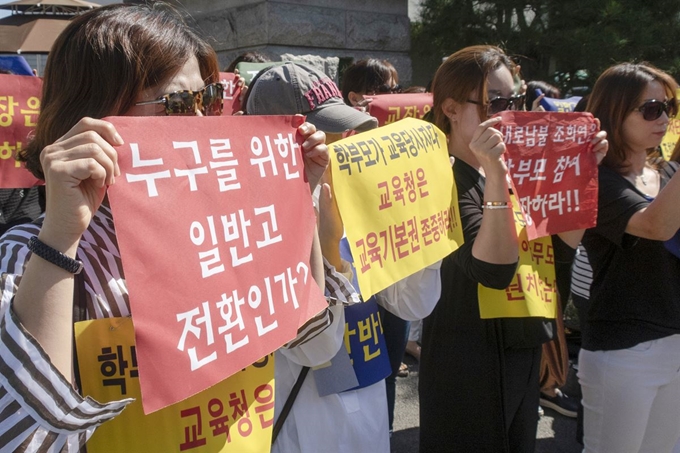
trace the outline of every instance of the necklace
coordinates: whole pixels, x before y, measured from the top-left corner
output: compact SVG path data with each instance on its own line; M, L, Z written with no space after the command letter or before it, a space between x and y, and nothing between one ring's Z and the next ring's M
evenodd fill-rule
M647 182L646 177L644 173L644 168L643 171L641 175L639 175L640 179L642 183L645 187L647 186Z

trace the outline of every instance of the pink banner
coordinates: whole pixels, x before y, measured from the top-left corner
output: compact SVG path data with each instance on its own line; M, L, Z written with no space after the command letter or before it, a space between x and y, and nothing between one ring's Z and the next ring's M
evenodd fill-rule
M0 188L27 188L44 183L37 179L16 160L17 153L25 147L28 141L28 135L35 127L39 111L42 86L42 79L37 77L0 74Z
M420 119L431 110L433 103L432 93L401 93L399 94L390 94L371 96L367 96L373 100L368 105L368 113L372 116L378 119L379 126L387 125L408 117Z
M328 305L312 277L309 261L315 219L309 187L305 180L298 128L301 117L185 117L109 118L126 143L117 149L122 173L109 191L135 326L140 382L145 413L153 412L204 390L272 352L296 336L297 329Z
M223 107L224 115L231 115L241 110L240 98L241 92L241 87L237 85L237 79L236 74L232 73L220 72L219 75L220 82L224 84L224 94Z
M507 150L505 158L521 206L527 217L529 240L563 232L591 227L596 224L597 213L598 175L596 157L592 151L591 141L599 129L593 116L588 113L528 112L506 111L500 114L503 120L500 130L503 134Z

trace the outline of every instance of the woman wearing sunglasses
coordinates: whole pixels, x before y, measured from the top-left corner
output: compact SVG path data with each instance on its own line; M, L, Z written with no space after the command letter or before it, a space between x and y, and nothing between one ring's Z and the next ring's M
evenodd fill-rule
M501 118L489 118L502 110L522 108L523 99L515 93L512 72L514 65L500 48L489 46L472 46L454 53L438 69L433 82L433 110L436 125L448 135L448 151L455 159L453 169L465 242L460 248L443 260L441 270L442 294L432 314L424 320L419 384L420 404L420 452L534 452L538 418L541 345L552 338L554 321L541 318L480 319L480 286L503 291L511 284L518 265L519 248L504 159L505 146L502 135L497 128ZM573 253L569 246L557 239L554 243L556 264L568 260ZM593 150L598 153L606 152L605 134L599 134L593 141Z
M587 230L583 239L593 271L586 330L579 359L579 377L582 388L584 412L584 443L586 452L670 452L680 436L680 257L677 250L665 244L680 230L680 176L675 162L664 162L656 153L672 116L677 112L675 93L678 85L669 75L649 65L637 64L622 64L607 69L596 82L587 107L601 122L611 141L610 151L599 169L599 205L597 227Z
M53 45L45 72L41 113L33 140L21 155L28 168L46 183L47 207L45 216L35 222L10 229L0 242L2 298L0 304L0 451L78 451L100 424L118 415L130 400L102 404L73 392L72 333L75 307L86 307L85 318L130 316L129 302L111 212L106 199L106 189L119 175L116 147L124 143L112 125L99 119L111 115L220 115L222 102L216 55L213 50L181 21L175 13L162 6L110 5L75 17ZM326 168L328 157L324 134L306 122L299 129L306 138L303 147L306 177L314 187ZM310 257L314 277L323 289L323 268L317 246ZM330 321L322 313L301 334L323 331ZM74 304L74 285L77 290Z

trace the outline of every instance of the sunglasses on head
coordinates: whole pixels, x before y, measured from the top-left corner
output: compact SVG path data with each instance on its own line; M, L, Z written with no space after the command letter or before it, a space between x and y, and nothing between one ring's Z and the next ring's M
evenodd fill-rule
M497 113L507 110L519 110L524 104L524 95L514 95L509 98L501 97L496 97L485 103L468 99L467 102L478 105L486 105L487 109L487 116L491 116Z
M165 94L155 100L139 102L134 105L164 104L166 115L194 115L197 109L205 116L218 116L222 114L222 105L224 86L220 83L212 83L197 91L187 90L183 90Z
M376 94L391 94L400 93L402 92L402 88L401 86L397 84L398 85L391 86L387 84L383 84L376 88L375 91Z
M647 121L653 121L661 117L661 115L665 112L669 118L673 117L677 114L678 108L675 98L672 98L665 101L653 100L646 101L639 107L636 110L642 113L643 119Z

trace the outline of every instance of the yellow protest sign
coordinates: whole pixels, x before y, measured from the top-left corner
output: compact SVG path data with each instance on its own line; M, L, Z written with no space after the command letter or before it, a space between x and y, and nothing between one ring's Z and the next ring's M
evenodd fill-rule
M267 356L257 363L193 397L148 415L143 414L137 368L133 324L131 318L108 318L76 323L75 328L79 370L83 393L99 401L109 401L132 397L137 399L117 418L102 425L87 444L88 453L146 453L178 451L189 451L198 453L237 452L259 453L270 449L274 412L274 356Z
M463 241L456 189L449 160L445 135L432 124L418 119L406 118L398 122L330 144L334 191L352 253L362 296L366 299L377 292L443 258L456 249Z
M662 141L661 146L662 154L665 160L669 161L677 143L680 138L680 110L674 117L669 120L669 122L666 133ZM676 92L676 100L680 100L680 88Z
M481 319L524 317L535 317L556 318L557 292L554 262L554 251L550 235L530 241L528 239L524 217L515 195L511 195L515 219L515 223L520 247L519 254L519 266L511 283L505 290L495 290L479 285L478 292Z

